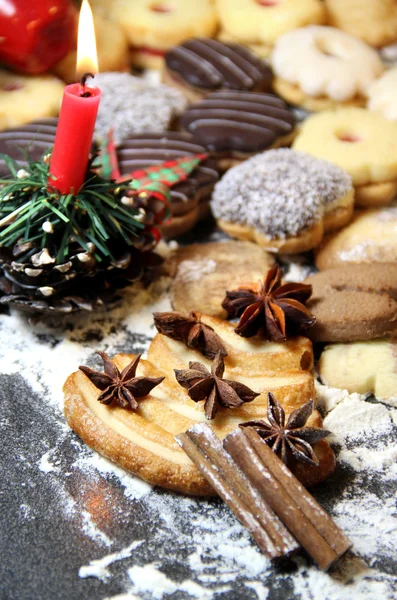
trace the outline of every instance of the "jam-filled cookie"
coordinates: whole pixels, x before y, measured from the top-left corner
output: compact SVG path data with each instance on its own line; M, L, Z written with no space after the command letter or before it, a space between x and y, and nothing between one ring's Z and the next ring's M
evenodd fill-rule
M322 270L354 263L397 263L397 206L393 205L377 209L357 211L351 223L342 230L333 234L326 238L317 251L315 260L318 268Z
M28 163L28 158L33 161L39 161L44 154L53 146L55 138L58 120L55 118L49 118L36 121L14 128L4 130L0 132L0 155L6 154L16 161L17 161L21 168L26 167ZM0 177L4 177L10 174L9 169L4 159L0 157Z
M173 46L178 44L191 37L207 36L212 37L217 31L217 14L212 0L136 0L132 2L124 0L114 0L106 5L102 4L102 8L107 17L119 24L124 29L130 44L132 64L137 67L148 68L162 68L164 53Z
M314 111L326 109L341 105L365 105L365 93L368 85L383 72L384 67L378 53L362 41L332 27L310 26L286 33L278 39L272 57L272 63L275 74L274 89L289 103Z
M317 157L331 161L345 169L352 177L355 188L355 201L357 206L371 207L390 203L397 193L397 122L389 121L381 115L361 108L346 108L335 111L326 111L309 117L303 124L299 134L295 140L294 149L307 152Z
M58 116L64 88L64 83L56 77L50 75L42 76L26 76L14 74L7 71L0 70L0 113L3 117L2 128L15 127L22 124L28 123L33 120L37 119Z
M382 47L397 41L397 5L395 0L325 0L328 16L328 22L336 27L365 41L369 44L376 47Z
M306 251L318 246L323 236L325 227L328 230L341 227L351 219L353 211L353 190L350 178L343 170L328 162L314 160L311 156L288 149L279 149L262 153L229 170L215 187L212 199L212 209L220 227L233 237L257 242L269 251L275 252L294 253Z
M118 71L128 71L130 66L129 49L128 41L126 36L120 25L103 18L99 15L95 15L95 32L97 44L99 72ZM76 60L77 52L75 50L71 52L53 68L53 73L68 83L72 83L76 81ZM77 30L76 32L76 48L77 46Z
M224 89L243 91L270 91L272 75L270 67L246 47L239 44L226 44L210 38L195 38L186 41L168 51L165 56L165 66L163 78L165 83L176 86L181 91L191 100L197 100L212 92Z
M234 41L249 45L262 56L270 54L272 47L279 36L288 31L310 24L320 24L325 22L325 9L323 3L319 0L216 0L223 35L229 41Z
M95 130L95 137L99 140L103 139L112 127L116 144L127 138L132 134L151 131L164 131L171 127L187 104L186 98L178 91L165 85L158 85L126 73L110 73L97 74L95 81L102 91L101 101L99 107Z
M294 136L295 118L292 112L280 98L271 94L230 91L224 91L214 92L202 100L189 106L181 116L180 123L182 127L193 135L196 141L206 147L217 159L219 168L224 170L263 150L289 144Z
M168 238L183 234L190 230L205 213L209 206L209 201L213 188L219 177L213 159L208 159L198 165L185 181L179 183L171 188L171 208L173 215L172 219L161 226L162 234ZM121 174L125 175L133 171L185 156L205 153L205 148L193 142L192 137L188 134L173 132L165 132L163 133L142 133L128 137L118 149L117 153Z

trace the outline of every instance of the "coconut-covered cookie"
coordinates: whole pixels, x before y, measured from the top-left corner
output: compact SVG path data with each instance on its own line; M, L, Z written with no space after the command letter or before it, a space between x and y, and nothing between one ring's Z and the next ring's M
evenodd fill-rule
M163 131L169 128L186 106L187 100L180 92L165 85L154 84L126 73L108 73L97 74L95 81L102 93L95 130L96 139L102 139L113 126L115 143L119 143L132 134L153 131Z
M309 250L317 246L323 237L324 230L336 229L346 224L352 218L353 204L353 190L350 177L341 169L326 161L316 159L306 154L287 149L279 149L262 153L229 170L215 187L212 202L212 209L220 227L233 237L255 241L270 251L275 252L295 253Z

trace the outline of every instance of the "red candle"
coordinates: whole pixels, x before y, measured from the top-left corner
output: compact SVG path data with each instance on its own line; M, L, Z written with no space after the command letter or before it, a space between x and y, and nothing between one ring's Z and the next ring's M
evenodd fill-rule
M90 87L77 83L65 87L56 135L50 166L50 174L49 183L63 194L77 193L84 181L87 168L95 124L101 93L100 89L96 87Z
M83 0L80 13L78 33L77 70L84 74L80 83L68 85L65 89L59 119L49 171L49 184L57 189L63 194L77 194L84 181L87 168L101 93L99 88L86 86L86 77L98 72L95 34L91 9L87 0Z

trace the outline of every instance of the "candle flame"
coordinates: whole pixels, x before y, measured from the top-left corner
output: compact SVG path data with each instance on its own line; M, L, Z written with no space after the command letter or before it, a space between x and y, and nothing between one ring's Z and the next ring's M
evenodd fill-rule
M81 7L79 20L78 31L77 57L76 72L77 79L80 79L85 73L89 72L95 74L98 72L98 64L96 42L94 25L92 11L88 0L83 0Z

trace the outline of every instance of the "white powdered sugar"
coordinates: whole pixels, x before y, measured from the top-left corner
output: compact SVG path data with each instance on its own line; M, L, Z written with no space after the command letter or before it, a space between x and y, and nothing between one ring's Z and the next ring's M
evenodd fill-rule
M118 145L131 134L153 131L160 132L168 129L173 119L181 113L187 104L186 98L178 91L165 85L154 83L150 81L135 77L127 73L101 73L96 76L96 81L102 92L95 129L96 136L102 140L112 126L115 141Z
M309 227L323 217L324 211L331 209L353 188L350 176L342 169L328 162L294 150L284 148L268 151L257 155L230 169L216 185L211 203L215 218L256 228L271 238L282 238L296 235L303 229Z
M111 573L108 568L112 564L130 557L135 549L141 545L144 541L134 541L127 547L118 552L113 553L96 560L92 560L88 565L80 567L79 572L79 577L83 578L92 577L105 581L111 577Z

